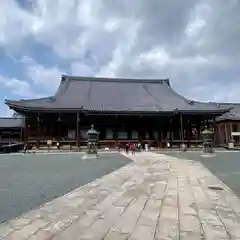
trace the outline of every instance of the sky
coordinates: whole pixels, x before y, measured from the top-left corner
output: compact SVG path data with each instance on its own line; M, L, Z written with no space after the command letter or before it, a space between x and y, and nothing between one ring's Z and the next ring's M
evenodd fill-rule
M178 93L192 100L209 101L240 102L240 1L236 0L221 1L217 0L110 0L0 0L0 116L8 116L12 114L4 103L4 99L26 99L53 95L57 88L62 74L81 76L141 78L169 78L172 86Z

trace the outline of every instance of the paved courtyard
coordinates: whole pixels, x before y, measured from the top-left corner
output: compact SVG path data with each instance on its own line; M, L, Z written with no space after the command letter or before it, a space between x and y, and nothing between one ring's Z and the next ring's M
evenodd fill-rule
M9 220L20 215L20 214L28 211L53 199L90 182L106 174L132 161L127 158L119 154L103 154L101 158L93 161L90 161L81 159L81 155L77 153L75 154L51 154L45 153L47 154L38 154L24 155L20 154L10 155L0 155L0 221Z
M198 151L195 152L169 152L166 154L173 156L175 156L181 159L189 159L201 162L204 165L215 175L222 181L227 185L240 197L240 152L235 151L229 152L231 151L216 151L211 157L207 157L207 156Z
M0 235L3 239L20 240L24 239L35 240L43 240L90 239L94 240L101 239L130 239L147 240L156 239L160 240L183 239L193 240L198 239L240 239L240 200L234 195L232 191L199 162L188 160L180 160L174 157L148 152L150 153L140 153L130 157L135 161L103 177L52 201L39 208L29 212L16 219L12 219L9 223L0 225ZM221 190L208 189L210 186L223 188Z

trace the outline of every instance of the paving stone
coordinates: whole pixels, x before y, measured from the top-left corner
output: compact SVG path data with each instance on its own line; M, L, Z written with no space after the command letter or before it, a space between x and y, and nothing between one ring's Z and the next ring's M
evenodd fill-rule
M105 199L100 203L91 209L85 212L78 220L73 223L70 227L63 231L53 239L62 239L62 240L66 239L75 238L79 238L84 230L90 227L93 223L99 219L104 219L103 214L108 210L113 207L123 207L123 209L127 207L133 199L134 198L128 198L120 194L123 194L119 192L120 193L115 193L114 197L112 195ZM124 202L123 204L123 200L124 198Z
M31 236L28 240L48 240L52 239L52 234L48 232L40 230L38 232Z
M181 232L179 238L179 240L204 240L204 236L202 234L193 232L191 231L187 231L189 232Z
M118 191L120 192L116 192L112 194L111 194L108 196L100 203L95 206L94 205L94 209L99 210L102 212L106 210L110 207L111 207L114 202L121 196L124 194L124 191Z
M129 238L130 240L137 239L135 240L141 239L145 240L146 239L150 239L148 240L154 239L158 218L160 213L160 209L162 201L160 200L152 199L148 199L144 209L141 214L137 223L134 229Z
M192 232L197 234L201 234L201 226L200 222L198 218L198 216L190 215L180 215L180 233L185 232Z
M155 227L152 227L144 225L141 225L137 226L133 233L131 235L128 239L131 240L152 240L154 239L155 231Z
M212 240L225 239L240 239L240 200L220 181L199 163L188 160L179 160L175 158L149 152L145 152L130 156L134 162L85 186L52 201L43 206L5 224L0 225L0 238L8 239L53 240L78 239L104 240L136 239L143 240L156 239L160 240L187 239L207 239ZM207 188L212 184L220 186L224 189L218 192Z
M122 207L129 205L129 204L134 198L134 197L129 195L127 191L126 193L125 193L117 199L118 200L114 202L113 205L114 206L124 206Z
M150 197L159 199L163 199L164 198L167 184L167 180L166 182L162 181L158 181L160 182L156 182L151 190Z
M89 210L81 217L76 221L71 224L70 225L68 228L66 228L54 237L53 240L62 240L74 238L72 239L78 239L83 231L87 228L89 228L94 222L96 220L101 217L100 211L98 210Z
M198 212L199 210L199 215L200 221L204 224L206 224L214 226L223 226L223 225L216 211L212 209L199 209Z
M30 237L35 234L38 230L46 226L50 222L47 222L41 219L37 219L37 220L26 226L20 230L14 231L8 238L12 240L24 240Z
M155 239L158 240L162 240L166 239L173 240L178 240L179 238L179 225L178 220L169 218L168 219L164 218L160 218L157 229Z
M202 226L204 231L204 235L206 240L211 240L226 239L230 239L230 238L225 229L223 225L215 225L207 223L203 223Z
M102 214L101 218L100 218L94 222L91 226L81 233L79 240L92 239L102 239L114 223L124 211L124 207L118 207L114 206L116 207L111 207L106 213Z
M169 195L165 196L164 200L164 204L171 206L177 207L178 205L178 200L177 195L173 196L175 195L170 196Z
M133 230L144 207L146 203L147 199L146 197L140 197L130 204L124 213L117 221L112 227L109 231L106 236L106 238L110 239L110 235L118 237L119 235L118 239L121 235L128 236L129 236Z
M21 229L25 226L31 222L31 219L26 217L21 217L10 221L9 223L11 227L15 230Z
M160 217L164 219L170 219L178 221L178 208L176 206L166 205L164 201L163 207L162 205L161 213Z
M0 240L5 239L5 237L6 237L11 234L14 230L9 224L4 224L6 223L0 225Z

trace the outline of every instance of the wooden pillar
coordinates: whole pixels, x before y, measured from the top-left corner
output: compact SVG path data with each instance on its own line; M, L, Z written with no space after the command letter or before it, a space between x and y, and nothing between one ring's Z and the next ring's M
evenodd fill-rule
M80 118L79 113L77 113L76 118L76 145L79 151L80 143L80 137L79 126Z
M158 143L158 148L161 147L162 143L162 131L161 127L162 123L162 118L158 121L160 124L158 127L158 132L157 130L158 134L158 142L157 145Z
M223 124L219 123L217 125L219 137L218 140L219 140L219 144L223 144L224 143L223 140L224 139L222 131L222 125Z
M231 142L233 139L232 133L233 131L233 123L231 121L230 126L230 136Z
M169 139L166 140L170 141L172 147L172 117L170 117L170 123L169 127L170 125L169 130L169 136L170 134Z
M24 121L25 121L24 136L24 143L25 145L28 144L28 118L26 115Z
M61 119L59 114L58 113L57 122L57 136L59 142L61 139Z
M215 130L216 142L217 144L221 144L221 126L219 124L215 124Z
M180 114L180 126L181 138L181 142L183 145L184 141L183 128L183 117L181 113Z
M213 139L215 146L217 143L217 138L218 140L217 136L216 132L217 132L215 118L212 119L213 123L213 127L212 125L214 134Z
M37 145L38 150L40 146L40 142L39 139L41 138L39 138L41 134L40 133L41 129L40 131L40 124L41 120L39 112L37 115L37 138L38 136Z
M224 123L225 127L225 144L229 143L228 142L228 139L227 126L226 122Z
M24 128L21 127L20 132L20 141L23 141L24 139L24 135L23 137L24 132ZM1 135L0 137L0 142L1 140Z
M164 139L162 138L164 138L163 131L161 129L160 137L161 141L160 139L160 146L162 149L164 144L163 143Z
M37 117L37 134L39 137L40 133L40 116L38 112Z
M198 122L197 121L196 128L196 140L199 141L200 139L200 127Z
M116 144L117 144L118 140L118 132L117 134L118 128L117 130L118 126L118 117L116 114L115 118L115 122L113 130L113 137Z
M192 122L189 118L187 121L186 133L187 137L187 145L190 146L191 139L192 133ZM183 133L183 138L184 136L184 131Z

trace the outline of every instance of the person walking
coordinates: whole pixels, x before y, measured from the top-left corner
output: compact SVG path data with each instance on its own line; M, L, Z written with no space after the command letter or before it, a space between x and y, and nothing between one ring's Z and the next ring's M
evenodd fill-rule
M128 155L129 151L130 145L128 142L125 147L126 152Z
M133 156L135 153L135 144L133 143L130 144L130 149Z
M142 147L140 142L138 142L137 147L139 150L140 152L142 148Z

